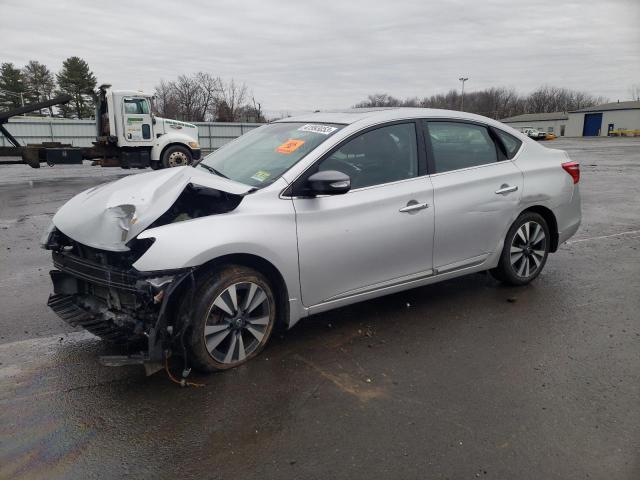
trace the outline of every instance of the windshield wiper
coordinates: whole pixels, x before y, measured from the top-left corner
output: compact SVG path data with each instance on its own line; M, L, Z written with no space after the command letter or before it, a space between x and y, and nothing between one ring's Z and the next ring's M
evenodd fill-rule
M206 169L207 170L211 173L222 177L227 179L230 177L228 177L219 171L210 166L203 163L198 163L197 166L200 166Z

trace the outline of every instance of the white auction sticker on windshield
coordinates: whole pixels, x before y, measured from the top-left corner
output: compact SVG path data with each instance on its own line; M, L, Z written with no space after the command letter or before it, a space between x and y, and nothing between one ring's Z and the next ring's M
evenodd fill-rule
M317 133L325 135L329 135L338 129L335 127L330 126L315 124L308 124L299 128L298 131L301 131Z

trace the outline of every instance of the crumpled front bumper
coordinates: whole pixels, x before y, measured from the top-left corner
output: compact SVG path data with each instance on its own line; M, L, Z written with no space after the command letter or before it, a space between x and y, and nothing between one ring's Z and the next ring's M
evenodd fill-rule
M139 355L101 358L104 363L110 365L122 365L136 363L160 365L173 340L175 318L168 319L168 308L176 289L193 273L191 269L151 274L102 265L63 251L52 251L55 269L50 272L54 290L48 301L48 305L62 320L75 327L81 327L105 340L117 343L138 343L143 349Z

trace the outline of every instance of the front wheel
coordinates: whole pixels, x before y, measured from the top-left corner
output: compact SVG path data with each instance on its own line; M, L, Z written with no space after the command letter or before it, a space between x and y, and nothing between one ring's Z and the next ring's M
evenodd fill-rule
M527 212L520 215L511 227L507 234L498 266L490 272L495 278L504 283L517 286L528 284L540 274L547 260L550 244L549 228L544 218L539 214L532 212Z
M273 290L268 280L259 272L243 266L229 266L217 272L203 281L194 298L192 325L189 341L190 358L197 369L208 372L233 368L242 364L254 357L264 348L272 332L276 317L276 304Z
M167 168L192 165L193 160L192 155L190 150L184 146L178 145L174 145L167 148L163 153L161 161L164 168Z

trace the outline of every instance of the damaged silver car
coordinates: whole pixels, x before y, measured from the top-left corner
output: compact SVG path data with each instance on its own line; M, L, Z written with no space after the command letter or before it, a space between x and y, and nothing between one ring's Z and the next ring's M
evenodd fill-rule
M237 367L260 352L277 326L291 327L303 317L363 300L488 269L501 282L525 286L540 274L550 253L576 232L580 224L579 167L563 151L548 149L499 122L467 113L424 109L386 109L314 114L280 121L258 128L221 148L196 165L134 175L81 192L58 211L42 243L53 255L51 308L70 325L80 326L106 340L144 345L139 354L104 359L109 364L144 363L151 370L173 352L182 355L192 365L205 372Z

